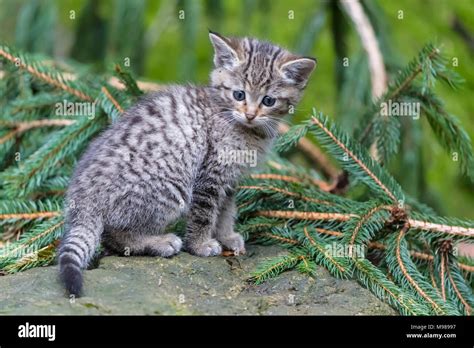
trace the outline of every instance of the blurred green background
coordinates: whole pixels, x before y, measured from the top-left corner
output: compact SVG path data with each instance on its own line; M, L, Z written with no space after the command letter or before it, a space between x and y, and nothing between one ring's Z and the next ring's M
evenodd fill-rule
M0 40L28 52L34 52L58 59L85 63L95 74L111 70L114 62L130 63L130 68L141 79L160 83L185 82L206 83L212 62L212 49L208 39L208 28L226 35L253 36L271 41L303 54L316 57L319 63L303 100L292 122L307 118L313 106L336 119L351 133L357 125L362 100L367 100L370 81L366 59L356 32L336 1L296 0L165 0L158 1L132 0L0 0ZM474 4L473 0L375 1L361 2L375 29L387 68L392 74L405 64L428 42L441 44L448 60L456 59L459 66L452 66L466 81L462 89L454 91L443 85L437 85L435 90L446 103L447 110L457 116L472 139L474 134L474 68ZM421 154L411 154L409 142L402 144L402 152L407 160L402 164L396 161L391 165L392 171L406 190L437 209L439 213L466 218L474 218L474 185L460 176L457 164L438 144L428 126L424 123L417 136L423 145ZM349 57L349 68L342 69L343 57ZM421 162L423 174L415 176Z

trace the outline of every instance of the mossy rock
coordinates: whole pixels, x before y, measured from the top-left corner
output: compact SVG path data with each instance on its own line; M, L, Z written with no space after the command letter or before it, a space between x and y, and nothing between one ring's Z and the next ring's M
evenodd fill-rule
M84 271L85 293L83 297L73 300L67 297L57 277L57 266L42 267L15 274L0 277L0 314L20 314L43 315L47 314L100 315L114 314L177 315L221 314L262 315L394 315L396 312L354 281L334 279L324 268L318 268L314 279L294 271L287 272L260 285L249 284L246 280L257 265L266 259L286 253L277 247L248 246L248 254L236 257L199 258L183 252L169 259L146 257L124 257L110 256L102 258L97 269Z

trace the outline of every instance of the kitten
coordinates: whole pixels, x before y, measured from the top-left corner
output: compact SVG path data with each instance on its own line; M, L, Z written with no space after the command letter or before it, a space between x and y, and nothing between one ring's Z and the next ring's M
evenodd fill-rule
M199 256L218 256L224 248L239 254L245 252L243 238L233 230L236 209L233 196L240 177L250 169L243 161L228 160L229 152L242 153L255 152L260 163L277 133L278 120L299 101L316 62L313 58L300 57L272 44L249 38L227 38L211 31L209 35L215 52L210 86L171 86L145 97L123 114L122 118L91 143L77 165L66 195L66 231L59 249L60 276L70 294L80 295L82 288L82 269L87 267L99 244L120 253L169 257L179 252L183 244L186 251ZM162 233L165 227L181 216L187 216L186 234L183 243L177 235Z

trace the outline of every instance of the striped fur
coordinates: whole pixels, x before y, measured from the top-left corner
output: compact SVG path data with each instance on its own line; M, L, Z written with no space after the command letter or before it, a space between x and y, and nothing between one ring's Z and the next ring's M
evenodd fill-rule
M288 113L289 105L296 105L315 65L314 59L298 57L275 45L249 38L226 38L210 32L210 38L215 50L214 63L210 85L205 87L173 85L143 98L125 113L122 118L91 143L77 165L66 195L66 231L59 249L60 276L70 294L80 295L82 288L81 270L87 267L99 244L120 253L135 255L151 255L169 257L179 252L182 246L191 253L200 256L219 255L224 247L239 254L245 251L242 237L233 231L233 222L236 210L233 197L235 188L241 175L249 170L249 163L222 161L222 149L256 151L259 163L275 138L279 118ZM167 225L181 216L188 218L184 241L172 234L162 234ZM262 104L262 98L266 95L276 98L275 104L269 107ZM233 96L235 90L245 90L246 99L238 102Z

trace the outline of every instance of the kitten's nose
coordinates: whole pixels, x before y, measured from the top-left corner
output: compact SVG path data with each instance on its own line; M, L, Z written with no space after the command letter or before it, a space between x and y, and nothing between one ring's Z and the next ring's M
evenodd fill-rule
M256 114L253 114L245 113L245 115L248 121L250 121L256 118Z

